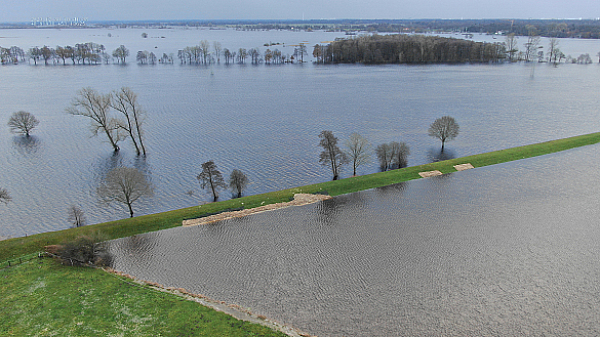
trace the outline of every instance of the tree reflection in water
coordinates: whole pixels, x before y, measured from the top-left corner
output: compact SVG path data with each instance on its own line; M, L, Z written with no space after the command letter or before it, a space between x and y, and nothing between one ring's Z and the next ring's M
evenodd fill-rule
M440 150L439 148L430 148L427 152L427 161L430 163L436 162L453 159L456 158L456 154L453 150L449 149Z
M35 136L31 135L29 137L23 136L13 136L13 146L20 154L25 155L33 155L37 153L40 149L42 145L42 141Z

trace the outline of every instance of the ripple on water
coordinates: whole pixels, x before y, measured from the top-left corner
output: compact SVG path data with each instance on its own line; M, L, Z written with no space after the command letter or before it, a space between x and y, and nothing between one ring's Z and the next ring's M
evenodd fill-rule
M600 331L600 301L597 296L597 281L600 277L599 247L595 240L600 234L597 224L600 201L596 197L600 182L584 174L600 163L600 158L593 155L599 146L591 146L562 153L453 174L442 179L426 179L334 198L321 203L266 212L205 226L173 229L114 241L110 248L116 255L116 268L140 278L178 287L250 308L255 312L321 336L375 336L408 335L431 336L500 335L514 336L527 335L597 335Z

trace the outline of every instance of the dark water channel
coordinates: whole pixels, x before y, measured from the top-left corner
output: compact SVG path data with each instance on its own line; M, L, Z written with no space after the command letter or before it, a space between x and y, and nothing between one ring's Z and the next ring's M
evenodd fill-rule
M561 153L457 173L338 197L322 203L273 211L206 226L173 229L114 241L111 247L116 256L115 267L137 277L170 286L175 286L249 308L255 312L320 336L539 336L600 335L600 197L598 144Z

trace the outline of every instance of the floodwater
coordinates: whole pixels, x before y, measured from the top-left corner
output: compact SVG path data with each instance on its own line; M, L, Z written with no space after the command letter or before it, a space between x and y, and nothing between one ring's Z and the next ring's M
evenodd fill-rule
M115 255L115 268L139 278L187 290L248 308L254 312L320 336L591 336L600 334L600 246L597 241L600 236L600 180L595 172L600 164L599 144L555 154L445 175L338 197L317 204L283 209L198 227L178 228L112 241L111 250Z
M212 200L196 179L202 163L213 159L226 178L233 169L241 169L251 180L245 194L250 195L329 180L332 173L318 163L318 133L329 129L343 142L354 131L368 138L374 146L393 141L405 141L410 147L409 166L440 159L439 142L426 134L429 124L442 115L454 116L461 127L461 134L446 146L445 156L456 157L598 131L600 98L597 92L600 69L598 65L494 65L369 66L349 65L316 66L310 63L278 66L216 64L210 67L171 65L141 66L134 63L136 50L148 50L160 55L198 44L200 40L218 41L228 49L259 47L264 53L264 42L283 43L272 47L292 55L293 45L307 40L309 45L338 38L341 33L318 32L151 29L0 30L0 46L16 45L26 50L35 45L70 45L90 41L104 44L110 53L122 43L132 51L127 65L69 66L37 65L0 66L0 121L6 121L13 112L24 110L33 113L41 122L29 139L11 134L6 126L0 128L0 187L8 189L14 201L7 205L0 205L0 237L21 236L67 228L68 205L77 204L84 210L88 224L128 217L125 208L100 202L96 190L107 171L119 165L134 166L145 172L155 186L155 195L134 205L136 216L197 205ZM125 141L116 156L102 136L91 137L88 120L64 113L78 89L89 86L105 93L122 86L131 87L139 96L139 101L147 113L144 127L148 157L136 157L131 144ZM599 41L560 40L564 53L586 52L594 55L600 48ZM375 160L359 169L359 174L373 173L379 169ZM230 191L221 191L221 199L231 198ZM348 177L352 172L347 168L340 175ZM148 32L148 39L141 38L142 32Z

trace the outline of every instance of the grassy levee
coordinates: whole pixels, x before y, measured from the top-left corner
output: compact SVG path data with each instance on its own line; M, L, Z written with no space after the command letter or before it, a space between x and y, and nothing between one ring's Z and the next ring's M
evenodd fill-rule
M0 269L0 336L202 336L253 336L286 337L283 333L272 330L268 327L239 320L230 316L181 297L168 293L156 291L146 285L139 285L123 277L110 274L98 269L78 267L64 266L54 260L45 258L32 261L8 268Z
M420 178L418 173L423 171L438 170L444 173L456 172L453 166L459 164L470 163L475 167L480 167L553 153L600 142L600 133L593 133L584 135L555 140L496 151L395 170L304 186L203 205L165 212L59 231L0 241L0 261L5 261L12 258L42 250L44 246L64 242L83 234L101 233L102 237L109 239L114 239L180 226L182 220L200 217L231 209L246 208L252 208L267 204L290 201L295 193L325 193L335 196L393 184Z

